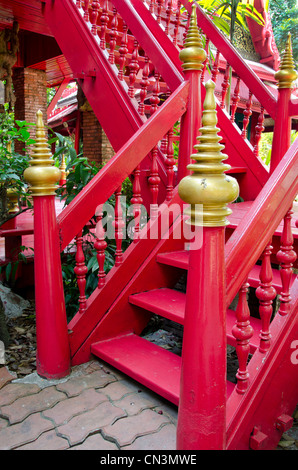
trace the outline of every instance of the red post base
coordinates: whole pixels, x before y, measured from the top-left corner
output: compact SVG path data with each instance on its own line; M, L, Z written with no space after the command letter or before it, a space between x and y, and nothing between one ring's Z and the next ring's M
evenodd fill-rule
M201 249L190 251L187 290L182 357L181 386L178 415L177 436L177 450L225 450L226 422L226 342L225 309L224 227L204 227L203 232L203 245Z
M70 372L70 353L64 297L61 268L59 237L55 211L55 196L39 196L34 198L34 243L35 277L36 321L37 353L37 374L48 379L57 379L67 376Z

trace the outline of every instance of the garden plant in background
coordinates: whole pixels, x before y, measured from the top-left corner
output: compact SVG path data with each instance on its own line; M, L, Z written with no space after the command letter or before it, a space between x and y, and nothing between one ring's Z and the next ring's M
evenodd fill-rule
M35 142L30 136L29 127L35 125L24 121L15 121L13 113L8 111L5 105L0 114L0 226L17 215L31 207L30 197L27 191L27 185L23 178L23 174L29 163L29 157L30 145ZM15 142L23 142L23 155L15 150Z

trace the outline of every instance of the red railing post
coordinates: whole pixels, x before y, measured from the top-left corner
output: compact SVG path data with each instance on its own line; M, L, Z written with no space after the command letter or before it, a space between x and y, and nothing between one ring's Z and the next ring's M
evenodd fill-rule
M270 168L270 173L272 173L291 145L291 118L289 112L289 105L291 98L292 83L297 79L297 74L294 68L294 63L292 55L291 36L289 33L285 51L281 63L279 71L274 75L278 83L278 95L276 117L274 128L274 134L273 138Z
M221 162L228 157L220 151L225 147L219 143L215 98L214 94L215 84L211 80L206 83L206 97L204 103L200 143L195 146L197 153L190 156L195 162L187 166L193 173L183 178L179 185L179 196L191 206L184 212L190 216L189 223L196 229L195 242L190 245L182 357L181 381L177 431L177 449L182 450L224 450L226 445L226 390L227 384L226 371L226 298L224 249L226 217L231 211L226 205L237 198L239 189L237 181L223 173L231 167Z
M187 109L181 119L179 151L177 181L179 182L182 178L188 174L187 166L190 161L190 155L192 154L201 123L201 116L202 112L201 105L201 75L206 55L198 29L197 25L196 4L194 3L192 8L192 12L190 20L190 24L185 41L184 47L181 51L179 56L181 61L185 79L190 85Z
M61 172L57 167L53 166L53 161L47 143L41 111L37 111L36 141L30 167L25 170L24 175L25 180L30 184L34 207L34 253L35 285L36 325L37 349L36 359L37 365L37 372L40 376L50 379L56 379L68 375L70 371L70 354L62 278L59 237L55 208L55 195L56 183L60 180Z

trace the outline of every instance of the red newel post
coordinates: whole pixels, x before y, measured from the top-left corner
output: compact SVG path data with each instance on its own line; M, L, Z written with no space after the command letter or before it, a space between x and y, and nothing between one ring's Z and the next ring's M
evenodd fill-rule
M70 355L64 297L61 266L59 236L55 208L55 191L61 175L60 170L53 165L45 134L41 110L37 114L36 137L36 143L30 167L25 170L24 175L25 180L31 185L34 207L34 245L35 279L36 325L37 349L37 372L40 376L50 379L62 378L70 373Z
M285 51L281 63L279 71L274 75L278 83L278 97L275 123L274 128L274 134L272 146L270 169L270 173L272 173L290 146L291 142L291 118L289 115L289 103L291 98L292 86L297 77L297 74L294 68L294 63L292 55L291 36L289 33Z
M225 147L219 143L216 109L214 94L215 84L211 80L206 83L206 97L204 103L200 143L195 146L197 153L190 156L195 162L187 166L193 173L182 180L179 185L180 198L191 206L184 212L190 216L189 224L196 228L196 244L190 247L190 253L187 286L182 359L181 381L177 431L177 450L224 450L226 445L226 310L225 260L224 252L226 217L231 212L226 205L237 198L239 190L237 181L223 173L231 167L221 162L228 157L220 151ZM201 248L199 244L201 235Z
M183 62L182 67L184 71L185 80L190 84L188 105L187 110L181 118L178 169L178 182L189 173L187 166L190 161L190 156L193 150L201 123L201 116L202 112L201 101L201 76L204 62L206 58L206 53L204 49L197 25L196 6L194 2L191 13L190 24L185 41L184 47L181 51L179 56L181 61Z

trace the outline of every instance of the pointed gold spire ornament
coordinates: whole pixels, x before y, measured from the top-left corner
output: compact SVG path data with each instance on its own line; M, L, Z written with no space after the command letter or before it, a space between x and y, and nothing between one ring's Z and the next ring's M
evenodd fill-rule
M61 176L61 180L65 180L67 175L66 170L66 166L65 157L63 153L60 166Z
M216 103L214 94L215 84L211 79L206 84L206 94L203 107L202 126L200 130L201 135L197 138L200 142L193 147L197 150L197 153L191 155L190 159L195 161L186 167L194 173L187 176L180 181L178 190L180 196L183 201L190 204L190 208L186 209L185 214L190 216L189 224L193 225L209 227L216 227L228 225L227 217L232 211L226 206L235 200L239 194L239 187L236 179L223 173L232 167L222 162L229 157L222 153L224 146L218 142L222 139L218 134L220 129L216 127L217 123Z
M204 62L206 58L206 53L203 47L201 36L199 32L197 24L196 5L194 2L192 6L192 11L190 21L190 25L187 34L183 49L180 52L179 57L182 62L182 67L185 71L190 70L201 70Z
M56 195L55 191L57 188L57 183L60 179L61 175L59 168L55 167L46 137L45 132L42 114L40 110L37 112L36 131L36 141L34 145L34 149L30 163L30 167L27 168L24 173L24 178L31 186L30 191L33 196L39 196Z
M275 79L277 80L279 89L284 88L292 88L294 82L298 76L296 70L295 72L293 57L292 52L291 35L289 32L286 46L281 62L279 70L275 74Z

